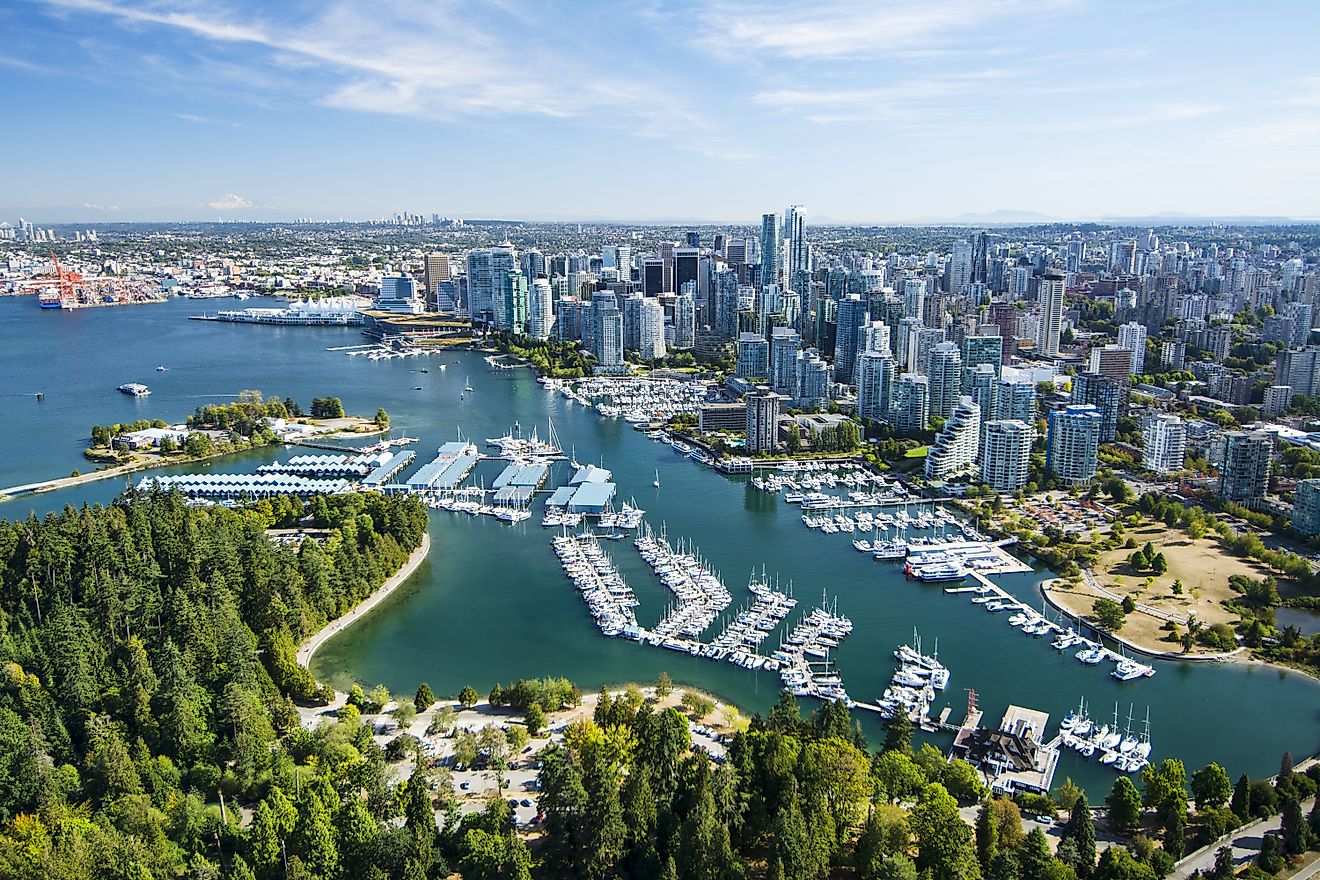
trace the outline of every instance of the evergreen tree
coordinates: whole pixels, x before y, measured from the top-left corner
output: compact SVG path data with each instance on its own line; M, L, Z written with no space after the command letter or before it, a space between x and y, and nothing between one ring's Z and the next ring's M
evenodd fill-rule
M820 867L814 853L805 820L795 798L779 809L774 825L772 851L774 860L780 867L780 875L783 880L808 880L816 876Z
M891 751L898 751L911 756L912 750L912 739L913 731L911 722L905 713L897 712L885 724L885 738L882 750L886 752Z
M422 712L430 708L437 700L435 695L427 683L423 682L417 689L414 699L414 705L418 712Z
M603 752L603 747L594 747L584 754L583 786L588 794L583 824L584 849L581 864L585 876L598 877L606 873L622 856L626 834L619 797L619 784L617 772Z
M708 788L703 787L698 797L696 805L682 822L675 866L680 876L687 880L731 880L739 875L733 855L727 828L717 816L713 799Z
M1053 880L1055 873L1054 868L1056 861L1047 838L1038 825L1026 835L1020 854L1021 880Z
M1140 826L1142 810L1142 802L1141 797L1135 786L1127 776L1120 776L1115 782L1110 795L1106 799L1109 823L1117 829L1130 832Z
M1094 825L1086 798L1084 793L1075 804L1068 820L1061 832L1061 842L1071 841L1075 848L1075 861L1069 864L1080 878L1090 878L1096 862L1096 838Z
M1231 811L1235 814L1240 822L1246 822L1252 815L1251 786L1248 776L1244 772L1235 785L1229 806Z
M1271 875L1279 873L1286 865L1280 841L1276 834L1265 834L1256 864L1263 871Z
M1191 790L1198 810L1224 806L1229 800L1233 792L1232 784L1227 773L1219 764L1212 762L1191 776Z
M1304 817L1300 804L1296 798L1290 797L1285 801L1282 812L1281 825L1282 842L1285 850L1289 855L1299 855L1307 851L1310 846L1310 829Z
M982 803L976 819L975 836L977 855L983 872L988 874L990 868L998 853L998 833L996 816L990 802Z
M1173 812L1166 821L1163 848L1166 853L1176 861L1182 858L1185 853L1186 843L1186 820L1184 814L1177 812Z

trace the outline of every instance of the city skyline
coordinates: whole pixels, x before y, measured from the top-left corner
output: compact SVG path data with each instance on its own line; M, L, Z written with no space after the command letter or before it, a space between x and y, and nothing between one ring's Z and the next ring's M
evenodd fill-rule
M371 219L403 210L527 220L744 222L802 200L810 223L1074 220L1174 215L1315 218L1320 188L1320 67L1307 69L1320 7L1278 2L1277 15L1180 3L1025 2L901 4L784 4L771 9L736 2L635 4L591 12L577 6L449 3L422 9L396 2L293 4L270 10L249 2L127 4L113 0L25 0L0 13L10 40L0 66L21 161L11 163L0 214L48 223L153 220Z

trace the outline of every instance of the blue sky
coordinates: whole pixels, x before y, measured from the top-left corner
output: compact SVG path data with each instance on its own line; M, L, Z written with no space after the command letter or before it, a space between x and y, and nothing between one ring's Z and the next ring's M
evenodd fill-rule
M0 217L39 220L369 218L404 210L472 217L748 220L793 202L836 221L914 221L1009 209L1073 218L1158 213L1320 217L1320 4L1314 1L960 0L759 3L739 0L616 3L302 0L11 0L0 8L0 63L7 155L0 167Z

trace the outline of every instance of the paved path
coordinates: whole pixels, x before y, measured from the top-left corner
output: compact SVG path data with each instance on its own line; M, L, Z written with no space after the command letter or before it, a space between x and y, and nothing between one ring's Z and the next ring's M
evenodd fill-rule
M1217 851L1222 846L1231 846L1235 865L1239 867L1255 860L1258 855L1266 833L1279 830L1281 826L1281 814L1266 819L1254 821L1235 830L1230 838L1199 851L1179 862L1169 876L1170 880L1184 880L1200 869L1208 873L1213 867ZM1293 880L1304 880L1314 875L1320 868L1320 862L1300 872ZM1302 803L1303 816L1307 816L1314 802L1313 798Z

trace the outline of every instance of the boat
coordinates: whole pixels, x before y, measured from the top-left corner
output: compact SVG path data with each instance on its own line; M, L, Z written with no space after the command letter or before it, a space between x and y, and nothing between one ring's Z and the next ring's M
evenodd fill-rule
M157 373L158 372L163 372L167 370L166 366L160 365L156 368Z
M1092 647L1079 651L1075 656L1077 660L1086 665L1095 665L1100 663L1107 657L1108 651L1100 645L1093 645Z
M906 568L906 573L913 578L925 582L955 582L964 580L967 576L967 570L960 564L953 561L920 565L908 564Z
M470 378L465 378L465 384L464 393L470 393L474 391L474 390L470 383Z
M125 394L136 397L141 397L150 395L151 391L147 386L139 383L126 383L117 387L117 390Z
M58 309L62 307L63 303L62 296L59 291L44 291L38 295L38 300L40 308L45 309Z
M658 468L655 472L655 478L652 485L656 488L660 488L660 482L658 472Z
M1153 668L1137 662L1128 658L1122 658L1111 673L1112 677L1122 681L1127 681L1155 674Z

